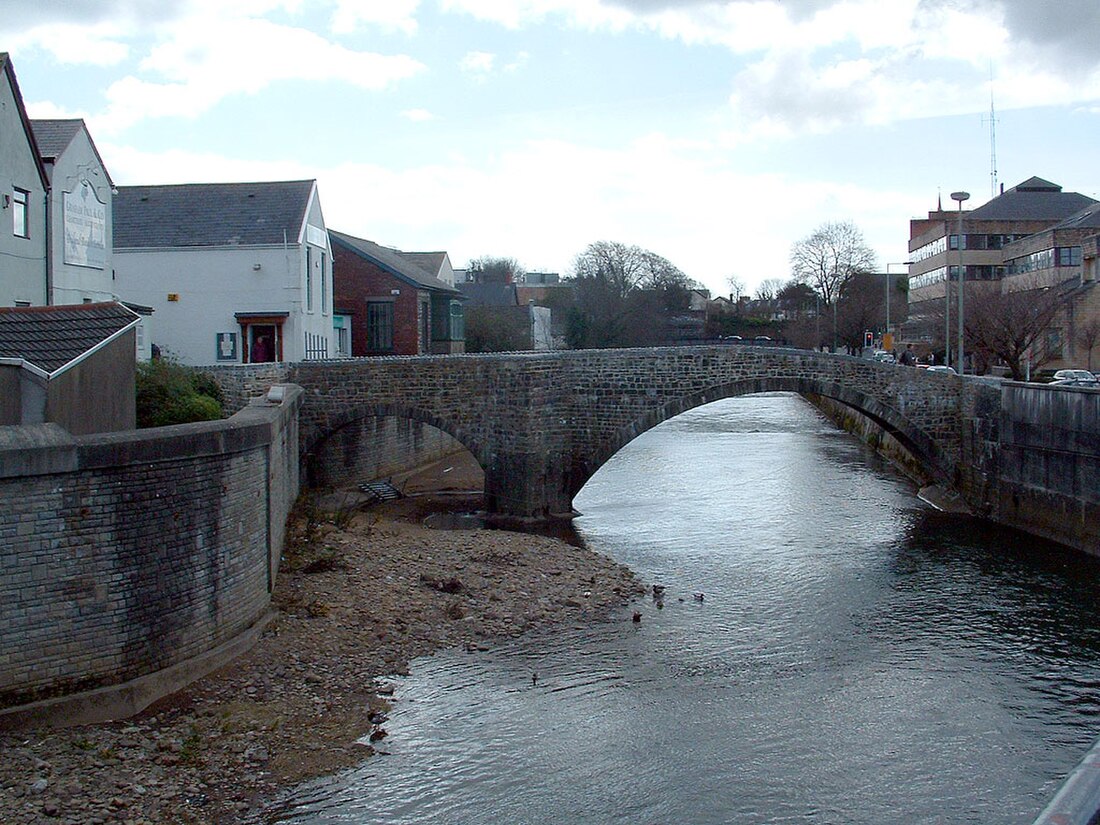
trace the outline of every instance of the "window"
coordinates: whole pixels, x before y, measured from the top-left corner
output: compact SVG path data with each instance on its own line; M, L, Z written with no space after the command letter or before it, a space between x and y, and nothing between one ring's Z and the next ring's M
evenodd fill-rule
M351 357L351 345L350 336L351 318L343 315L333 314L333 324L335 340L336 357Z
M1055 251L1056 259L1055 265L1060 267L1079 266L1082 264L1082 247L1057 247Z
M313 273L311 247L306 244L305 251L305 295L306 312L313 312Z
M29 238L28 213L28 192L20 189L14 189L12 198L13 216L13 231L15 236Z
M328 306L327 308L328 295L326 269L326 253L322 251L320 262L320 288L321 308L322 314L328 315Z
M464 325L464 315L462 303L455 301L450 304L450 339L454 341L459 341L464 340L465 336Z
M393 302L367 302L367 348L369 352L387 352L393 350Z

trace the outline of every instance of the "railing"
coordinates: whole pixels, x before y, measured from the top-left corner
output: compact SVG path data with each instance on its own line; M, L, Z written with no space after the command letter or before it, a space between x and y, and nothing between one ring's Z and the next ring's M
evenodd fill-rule
M1100 822L1100 742L1097 742L1075 769L1071 772L1056 795L1035 821L1033 825L1095 825Z

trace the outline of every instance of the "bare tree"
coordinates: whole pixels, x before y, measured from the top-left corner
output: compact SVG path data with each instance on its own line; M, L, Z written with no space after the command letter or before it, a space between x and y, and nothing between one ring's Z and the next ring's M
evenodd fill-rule
M1045 338L1053 328L1053 321L1067 300L1065 293L1057 287L1026 288L1004 292L1000 283L978 282L966 285L966 311L964 325L964 332L969 353L990 363L998 358L1005 363L1013 380L1025 380L1028 364L1037 369L1052 360L1057 353L1047 348Z
M726 281L730 291L730 300L735 305L739 304L741 297L748 294L746 286L743 280L736 275L730 275Z
M821 297L824 304L832 307L832 347L835 351L838 341L838 302L846 286L855 274L874 270L876 263L874 252L867 246L859 229L852 222L830 222L822 225L807 237L792 246L790 256L793 277L811 286Z
M572 347L606 347L636 345L660 342L664 333L663 314L686 306L688 290L695 285L685 274L666 259L650 251L616 242L601 241L592 244L575 258L573 279L576 302L569 319L568 340Z
M761 282L756 291L755 296L757 300L772 302L776 300L786 284L779 278L769 278Z
M482 256L470 261L468 268L476 283L490 283L507 284L521 280L525 272L521 266L515 258L505 257Z
M1075 342L1087 351L1087 368L1092 372L1093 366L1093 351L1100 342L1100 315L1095 315L1076 326Z
M830 222L822 225L808 236L791 246L790 261L793 276L798 280L808 284L819 294L826 305L835 304L848 280L857 272L872 272L877 264L875 254L867 245L860 230L852 222Z

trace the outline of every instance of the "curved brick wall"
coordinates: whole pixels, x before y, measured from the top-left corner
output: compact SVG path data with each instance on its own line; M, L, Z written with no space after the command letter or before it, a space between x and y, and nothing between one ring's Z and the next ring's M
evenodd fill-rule
M283 404L254 403L227 420L131 432L75 437L53 424L0 428L0 612L0 708L119 684L178 665L220 646L250 628L266 614L283 541L286 518L298 492L297 419L302 390L288 386Z

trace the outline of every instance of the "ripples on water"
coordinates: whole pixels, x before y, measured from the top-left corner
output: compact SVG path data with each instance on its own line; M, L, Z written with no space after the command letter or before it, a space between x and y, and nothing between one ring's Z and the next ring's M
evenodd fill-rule
M1100 634L1095 623L1100 563L1016 533L932 510L915 498L913 487L794 396L767 395L728 400L684 414L635 440L596 475L577 498L577 529L586 542L668 588L663 611L645 600L639 627L623 616L607 625L562 628L528 637L476 657L450 651L416 662L399 689L385 755L353 771L296 789L268 822L331 823L1029 823L1100 732Z

